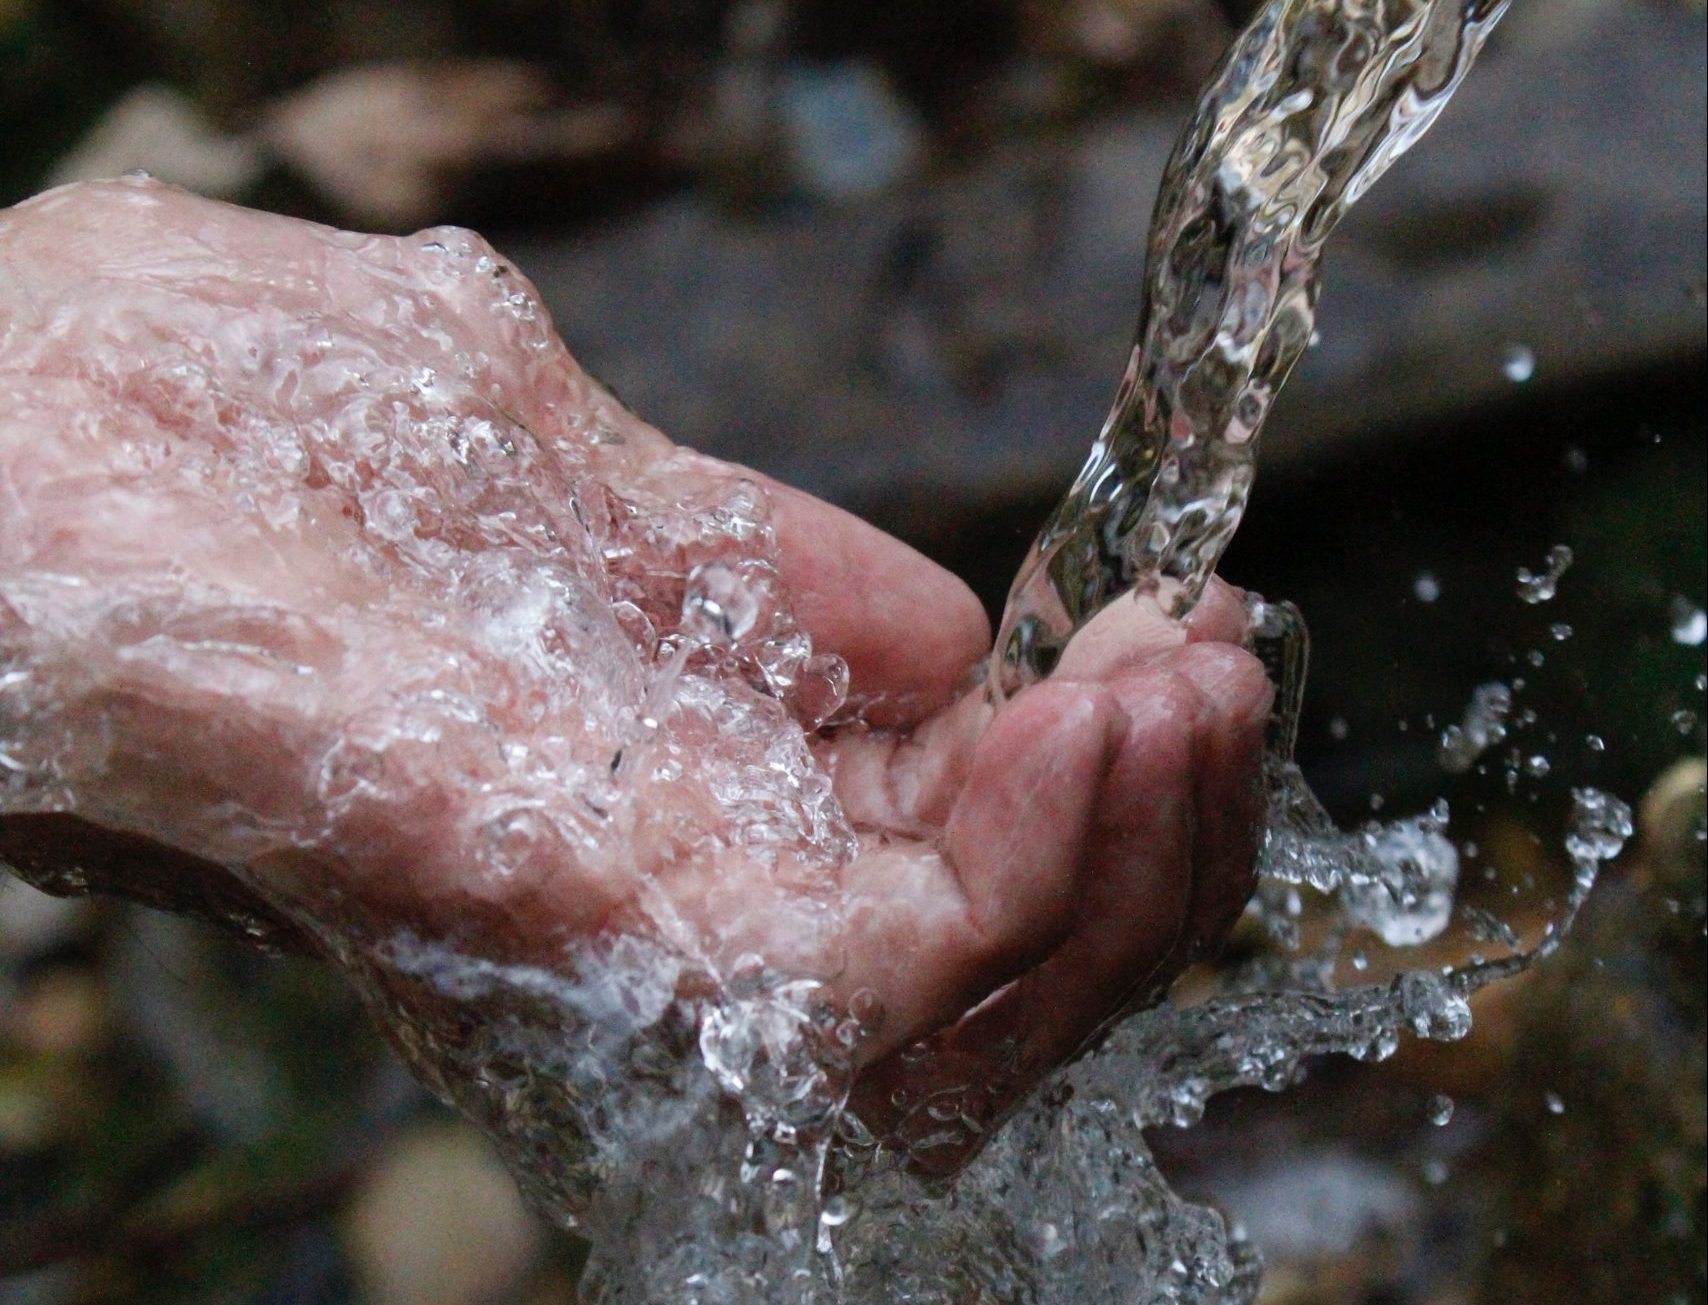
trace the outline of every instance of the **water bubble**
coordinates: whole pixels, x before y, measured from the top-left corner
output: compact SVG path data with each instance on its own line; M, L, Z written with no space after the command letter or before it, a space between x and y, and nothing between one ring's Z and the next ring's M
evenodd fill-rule
M1502 371L1509 381L1521 384L1530 381L1534 375L1536 360L1533 351L1527 346L1520 344L1513 344L1508 346L1502 358Z
M1573 627L1566 623L1557 623L1550 626L1549 632L1552 638L1559 642L1563 642L1571 638L1574 633Z
M1576 474L1582 474L1586 472L1589 466L1589 458L1586 452L1580 445L1570 445L1565 451L1563 460L1567 469Z
M1430 1123L1437 1127L1443 1127L1452 1121L1455 1110L1455 1103L1452 1097L1445 1094L1436 1094L1428 1102L1426 1114Z
M1437 601L1441 594L1441 587L1437 578L1432 572L1424 571L1416 577L1413 584L1413 593L1417 600L1426 604L1431 604Z
M1695 728L1698 720L1697 713L1688 709L1679 709L1672 714L1671 723L1680 735L1689 735Z
M753 585L735 568L720 561L697 566L690 574L682 606L681 623L684 631L709 644L728 644L741 639L754 629L760 614L760 601Z
M1413 946L1438 936L1449 923L1459 872L1458 851L1443 833L1448 817L1443 804L1427 815L1367 830L1363 838L1365 857L1362 866L1343 880L1342 897L1349 920L1379 935L1390 946Z
M1551 772L1551 763L1545 755L1539 754L1533 754L1527 758L1524 764L1524 773L1530 777L1539 779L1545 777Z
M1539 573L1533 573L1527 568L1520 568L1517 574L1518 585L1517 592L1522 601L1533 605L1552 600L1556 595L1559 581L1575 559L1570 546L1561 544L1553 546L1548 552L1543 570Z
M1328 731L1331 737L1338 741L1343 741L1349 737L1350 729L1349 724L1345 718L1337 715L1328 722Z
M1708 612L1682 596L1675 596L1672 601L1671 612L1671 635L1674 642L1682 646L1699 647L1708 641Z
M1563 1115L1566 1111L1566 1104L1559 1093L1549 1090L1544 1097L1545 1107L1550 1114L1557 1116Z
M1475 906L1462 907L1462 913L1470 928L1473 937L1483 942L1497 942L1512 950L1517 950L1520 945L1520 938L1512 926L1491 912Z
M1606 749L1606 745L1605 741L1601 736L1592 733L1586 736L1585 742L1590 751L1597 753L1603 753Z

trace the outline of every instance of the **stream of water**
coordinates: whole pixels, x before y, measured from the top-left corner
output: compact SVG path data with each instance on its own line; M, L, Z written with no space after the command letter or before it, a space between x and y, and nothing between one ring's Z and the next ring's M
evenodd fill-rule
M1180 613L1196 602L1241 519L1255 476L1258 438L1279 390L1312 339L1325 242L1350 207L1427 131L1463 80L1509 0L1275 0L1260 10L1213 75L1164 172L1152 222L1137 337L1113 407L1077 480L1043 528L1019 573L998 635L993 681L1005 693L1046 674L1072 635L1118 596L1163 588L1169 607Z

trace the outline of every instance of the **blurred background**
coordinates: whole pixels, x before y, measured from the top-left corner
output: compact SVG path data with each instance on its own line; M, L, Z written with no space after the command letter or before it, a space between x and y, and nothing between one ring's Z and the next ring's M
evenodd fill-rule
M1516 5L1443 122L1352 215L1331 246L1320 334L1270 424L1257 496L1223 574L1304 609L1316 639L1300 761L1343 823L1450 799L1484 897L1555 873L1569 788L1594 783L1643 806L1640 833L1556 961L1483 997L1473 1038L1376 1067L1325 1063L1294 1093L1220 1099L1202 1127L1153 1139L1188 1193L1221 1203L1267 1251L1266 1304L1463 1305L1704 1301L1704 1151L1705 279L1704 13L1700 0L1557 0ZM473 224L535 280L581 362L674 438L805 486L893 530L968 578L994 610L1033 530L1079 466L1125 362L1155 181L1196 90L1251 5L1243 0L368 0L0 0L0 205L63 181L140 169L207 194L365 230ZM196 925L108 902L64 902L0 880L0 1301L484 1305L574 1302L577 1245L531 1219L483 1143L414 1088L339 984L313 964L261 956ZM1514 688L1513 736L1465 777L1443 775L1435 742L1483 682ZM1576 557L1549 604L1521 603L1515 577L1564 543Z

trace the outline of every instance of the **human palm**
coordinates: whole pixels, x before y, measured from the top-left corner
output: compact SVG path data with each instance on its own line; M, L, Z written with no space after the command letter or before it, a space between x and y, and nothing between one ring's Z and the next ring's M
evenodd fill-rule
M712 980L751 961L817 981L865 1021L855 1104L880 1131L907 1140L931 1125L918 1106L952 1095L959 1115L983 1129L1124 1007L1158 989L1229 926L1248 894L1262 799L1259 757L1271 691L1243 639L1243 606L1219 584L1184 624L1137 600L1110 610L1049 679L994 708L972 673L990 645L984 613L957 579L856 518L753 472L682 450L629 414L572 362L523 281L477 238L448 228L402 239L357 236L205 202L144 180L67 187L0 215L0 858L48 888L111 888L163 905L222 914L337 955L338 936L404 929L492 958L551 967L585 940L642 932L681 950Z

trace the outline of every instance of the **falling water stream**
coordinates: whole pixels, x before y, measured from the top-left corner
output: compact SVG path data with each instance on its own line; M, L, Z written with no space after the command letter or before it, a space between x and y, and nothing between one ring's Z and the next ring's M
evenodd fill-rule
M1039 535L1013 587L997 641L996 683L1004 692L1048 672L1072 634L1124 593L1161 591L1176 614L1195 604L1240 521L1253 483L1259 434L1279 390L1312 339L1324 243L1347 211L1429 128L1460 84L1508 4L1504 0L1277 0L1263 7L1221 62L1166 166L1152 223L1137 339L1110 414L1080 475Z

